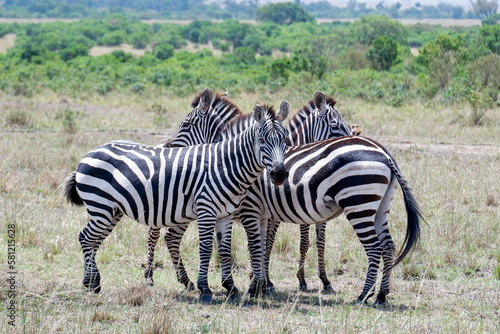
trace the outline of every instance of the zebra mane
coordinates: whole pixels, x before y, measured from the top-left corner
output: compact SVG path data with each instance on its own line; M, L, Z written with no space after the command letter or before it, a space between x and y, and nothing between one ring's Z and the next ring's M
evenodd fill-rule
M219 115L224 121L229 121L235 117L242 115L243 113L237 105L233 103L229 98L228 100L226 92L223 94L217 93L213 99L211 105L212 107ZM191 103L191 107L194 108L199 104L203 92L199 92L194 98Z
M310 115L315 108L316 108L314 104L313 99L311 99L301 108L289 119L289 124L293 122L295 122L299 124ZM325 95L326 99L326 104L331 106L332 107L338 102L334 98L327 95Z
M256 122L253 117L253 113L244 114L242 113L237 116L232 118L230 121L226 122L225 126L221 130L217 138L217 142L223 138L226 138L234 136L242 132ZM266 110L266 114L269 119L273 122L277 119L277 113L273 106L265 104L266 105L261 106Z

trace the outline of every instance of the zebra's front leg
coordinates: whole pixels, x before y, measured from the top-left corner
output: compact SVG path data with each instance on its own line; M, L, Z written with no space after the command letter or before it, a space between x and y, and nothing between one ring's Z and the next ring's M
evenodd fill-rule
M316 225L317 245L318 257L318 273L319 277L323 284L323 293L327 294L331 294L335 293L332 287L330 282L327 277L326 271L325 256L325 243L326 239L325 237L326 223L321 223Z
M205 217L201 218L199 215L198 220L199 244L199 250L200 264L197 285L200 292L200 302L205 303L211 303L213 294L208 285L208 273L210 258L211 260L213 241L213 237L216 220L211 217Z
M146 281L147 285L153 286L154 284L153 276L154 266L154 257L155 249L158 240L160 236L160 228L156 227L150 227L148 231L148 256L145 270L144 274Z
M83 284L87 289L88 291L92 291L96 293L99 293L101 289L100 280L100 274L95 261L95 256L104 239L109 235L123 215L122 213L118 213L110 220L105 220L99 215L99 220L93 219L92 215L88 210L90 220L86 227L79 233L79 241L81 245L84 257L84 273Z
M262 238L266 236L262 235L260 222L257 217L261 213L256 211L255 215L251 212L244 215L240 215L240 220L247 236L252 272L251 275L251 283L247 292L250 297L258 297L264 287L264 276L262 275L263 265L263 257ZM267 223L265 227L267 230Z
M297 277L299 281L299 290L306 292L308 291L307 284L305 280L305 273L304 268L306 256L309 246L309 233L310 225L299 225L300 229L300 251L299 268L297 273Z
M269 274L269 263L271 254L275 239L275 236L280 225L280 221L275 221L271 220L268 224L265 239L265 249L266 251L264 257L263 276L264 274L266 285L266 294L275 294L276 292L274 285L270 279Z
M231 216L225 217L218 220L215 227L218 249L219 256L221 263L221 267L222 285L227 291L229 297L233 298L238 296L239 292L234 283L231 270L231 244L232 222L233 218L231 214Z
M185 286L188 291L194 290L194 284L190 280L185 269L182 259L180 256L180 244L183 236L188 227L188 224L182 224L171 227L169 227L165 236L165 241L171 257L178 281Z

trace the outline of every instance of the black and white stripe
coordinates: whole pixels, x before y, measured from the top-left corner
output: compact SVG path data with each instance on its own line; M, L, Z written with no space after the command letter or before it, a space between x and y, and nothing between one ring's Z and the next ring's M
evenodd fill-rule
M100 291L100 275L95 262L95 254L103 240L112 230L124 214L144 225L159 227L183 225L197 218L200 241L200 263L198 286L203 301L210 301L212 293L208 286L207 275L212 249L213 234L215 228L222 252L230 252L230 231L228 231L230 216L238 207L248 188L265 167L278 185L287 176L283 166L286 132L279 119L286 118L286 114L276 115L272 108L256 106L254 110L255 124L234 138L216 143L179 148L162 148L135 143L115 141L102 145L91 151L82 159L76 171L70 174L65 189L66 199L75 204L85 204L89 217L89 222L79 236L84 255L84 284L89 290ZM223 266L222 275L223 286L231 292L237 291L232 281L227 278L230 264L228 260ZM208 90L202 99L206 102L212 100L212 93Z

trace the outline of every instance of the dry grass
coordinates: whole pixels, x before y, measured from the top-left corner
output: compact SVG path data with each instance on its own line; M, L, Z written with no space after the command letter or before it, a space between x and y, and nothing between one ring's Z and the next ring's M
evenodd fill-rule
M262 300L227 301L220 283L220 268L212 261L208 279L216 295L212 305L199 305L196 292L185 292L177 281L164 242L158 244L156 258L164 263L155 271L155 287L143 286L143 265L146 260L146 227L125 218L104 243L97 256L102 278L102 294L88 294L82 287L82 256L77 236L87 221L84 208L67 206L61 195L61 183L88 150L106 141L122 138L153 144L170 131L154 123L153 101L169 109L168 117L174 125L187 113L191 96L147 98L109 95L106 99L90 96L66 103L59 102L60 96L45 95L29 100L9 101L8 97L0 97L2 112L0 118L0 215L4 218L0 228L1 239L7 240L7 224L16 224L18 303L15 331L10 331L4 317L0 323L1 331L36 333L142 332L147 333L186 332L302 333L319 332L409 332L413 333L498 332L500 328L500 210L498 205L500 190L500 124L499 109L488 111L489 123L480 127L470 127L457 120L466 110L417 104L399 109L368 104L363 101L340 99L338 109L349 121L362 125L365 135L379 140L393 153L419 199L429 226L423 226L421 244L411 258L395 269L389 308L383 309L353 305L353 301L361 291L366 271L366 256L346 218L337 218L327 228L327 270L337 295L322 295L316 272L316 248L312 247L305 269L311 293L300 293L295 275L298 261L298 226L283 224L277 235L279 251L272 254L271 276L279 293L274 297ZM242 290L248 287L248 254L243 228L237 224L234 229L235 283ZM256 102L278 103L286 98L294 109L307 100L290 92L272 96L251 94L230 97L246 111ZM181 249L189 275L195 282L198 266L198 242L196 226L192 224L186 233ZM401 245L405 227L405 213L399 192L393 203L390 226L397 245ZM7 297L7 249L0 247L0 309L4 314ZM65 130L62 116L68 108L81 114L73 119L77 129L73 133ZM24 114L30 121L13 121L15 113Z

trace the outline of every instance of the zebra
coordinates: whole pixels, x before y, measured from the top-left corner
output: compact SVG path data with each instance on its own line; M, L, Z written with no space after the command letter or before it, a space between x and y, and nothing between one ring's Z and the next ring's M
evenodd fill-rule
M78 236L84 256L84 285L89 291L101 292L100 274L95 261L95 255L102 242L113 229L124 214L144 225L153 226L174 226L198 219L200 265L197 285L200 292L200 301L210 303L213 294L208 285L208 267L211 255L214 229L218 237L221 260L227 258L224 253L230 252L230 240L231 214L237 209L247 190L265 168L275 184L280 185L288 175L283 163L286 148L285 141L286 131L280 121L287 117L288 110L280 110L277 114L272 107L255 105L253 112L254 124L238 135L228 140L183 148L162 148L130 142L114 141L101 145L86 154L75 171L70 174L65 184L64 193L67 200L73 204L86 206L90 221ZM233 281L228 278L230 263L224 260L222 264L222 284L231 296L238 293ZM206 88L202 97L204 107L209 107L213 92Z
M232 131L234 126L226 127L227 123L244 115L240 108L227 98L227 93L223 94L212 94L211 100L202 98L211 90L207 87L205 90L196 95L191 104L192 110L183 119L171 139L162 139L156 146L161 148L164 147L184 147L196 145L204 143L213 143L218 142L222 132ZM185 286L187 290L194 290L194 284L190 281L184 268L183 262L179 255L181 237L185 232L189 223L168 227L165 239L167 246L169 250L178 281ZM154 267L154 256L155 250L160 234L161 227L150 227L148 233L148 254L144 274L146 281L148 285L154 285L153 275ZM242 126L249 126L249 124L245 124ZM184 135L189 133L189 137Z
M288 148L285 165L290 175L280 188L271 186L269 176L265 172L250 189L241 204L239 211L240 220L247 229L266 230L264 226L282 221L303 224L314 224L327 221L336 217L343 212L353 227L367 254L369 265L363 289L356 302L366 302L373 294L381 256L384 262L383 273L380 289L376 299L376 304L386 304L392 268L403 260L411 251L419 241L422 216L421 210L406 180L391 154L383 147L373 140L365 137L346 136ZM397 188L398 183L402 189L407 215L407 229L402 248L394 262L395 246L389 231L388 218L391 203ZM269 261L264 259L262 276L267 276ZM274 236L270 235L266 246L268 250L272 247ZM272 234L275 228L270 228Z
M287 169L302 172L295 175L290 174L284 185L278 189L270 185L268 176L264 172L255 184L251 186L239 210L239 215L249 238L249 244L257 245L251 250L252 268L255 273L263 266L263 276L267 276L268 259L261 263L258 245L250 241L267 232L266 224L269 220L272 224L281 221L293 222L307 225L320 223L335 217L343 212L351 223L364 247L369 260L369 267L363 290L356 301L363 302L372 296L381 255L384 261L383 276L376 303L386 303L392 267L408 255L420 238L420 221L422 217L421 211L407 182L390 153L379 144L370 139L361 137L346 137L341 139L324 141L289 148L286 160ZM406 235L402 249L394 263L395 246L388 229L388 216L391 202L399 182L402 189L408 218ZM319 113L326 114L321 95L314 94ZM251 294L256 292L256 281L254 280L249 290ZM318 197L318 186L324 187L322 197ZM322 201L320 209L314 205L315 201ZM267 248L268 254L274 238L270 235L271 244ZM323 162L321 171L316 167ZM262 248L266 248L262 237ZM277 230L271 227L271 234ZM350 196L354 191L356 195Z
M325 138L341 136L350 134L350 127L340 114L334 108L336 101L319 90L308 103L296 112L287 125L289 132L288 140L290 144L300 144L310 141L314 141ZM206 129L218 129L219 123L235 117L244 116L234 111L238 108L222 94L213 100L214 111L218 111L216 116L203 114L198 115L200 126L192 126L193 111L181 122L175 136L169 140L165 140L161 142L176 147L183 147L187 145L194 145L201 142L213 140L215 135ZM180 241L185 231L188 226L178 226L176 230L170 228L165 237L179 282L185 285L188 290L194 288L185 271L179 252ZM326 276L326 271L324 263L324 233L326 225L322 223L317 225L318 263L319 275L323 282L325 291L332 291L331 285ZM154 250L159 235L159 231L150 231L148 246L149 250L146 277L152 283L152 266ZM301 226L301 259L298 276L303 270L303 264L309 245L309 225ZM233 126L230 135L234 135L242 130ZM196 97L191 106L197 105L199 97ZM286 100L280 108L287 107Z

